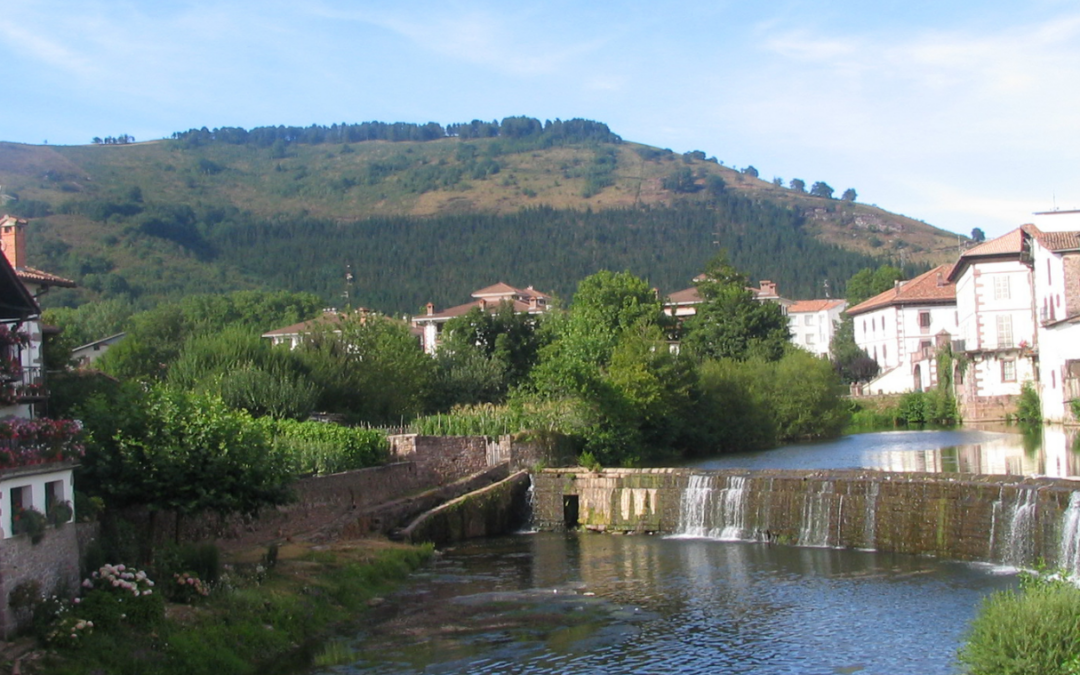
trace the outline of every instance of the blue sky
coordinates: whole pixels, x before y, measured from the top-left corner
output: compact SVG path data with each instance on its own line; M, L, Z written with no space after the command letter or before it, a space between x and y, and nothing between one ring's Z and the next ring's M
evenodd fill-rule
M450 123L523 114L543 119L583 117L605 122L625 139L680 151L699 149L733 167L755 166L764 178L823 180L839 192L853 186L861 200L963 234L978 226L993 237L1029 220L1034 211L1080 207L1080 6L1072 0L895 2L711 1L402 2L237 0L185 1L5 0L0 16L0 57L5 91L0 141L81 145L95 136L130 134L145 141L194 127L327 124L370 120Z

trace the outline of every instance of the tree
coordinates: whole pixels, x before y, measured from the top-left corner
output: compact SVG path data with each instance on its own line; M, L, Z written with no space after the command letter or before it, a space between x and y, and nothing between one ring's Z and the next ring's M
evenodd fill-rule
M700 188L697 184L692 170L689 167L683 166L678 168L671 174L666 177L662 180L662 187L667 190L678 193L690 193L695 192Z
M783 187L784 183L783 179L781 177L777 176L772 179L772 181L773 185L777 187Z
M824 182L820 181L816 181L809 192L813 196L829 199L832 199L834 190Z
M787 320L780 305L772 302L759 302L748 288L748 279L727 262L726 254L721 253L708 264L703 280L696 285L702 300L694 316L687 320L684 326L685 336L682 344L691 353L700 358L731 358L742 361L755 355L768 360L777 360L782 356L790 338Z
M89 439L80 474L80 483L89 494L101 497L109 507L144 505L151 511L151 530L155 513L164 510L175 511L179 518L210 511L224 516L233 513L255 514L261 507L285 503L288 497L287 481L291 479L285 460L273 447L263 429L245 413L231 410L217 397L188 393L158 385L146 390L134 384L118 388L110 395L96 394L78 407Z
M868 381L877 375L880 369L878 363L871 358L864 349L859 348L854 339L854 319L846 315L838 324L830 345L830 355L835 369L840 379L847 383Z
M846 291L848 306L852 307L893 287L897 281L905 279L902 270L892 266L886 265L874 270L864 268L851 277L847 282Z
M797 192L805 192L805 182L801 179L797 178L793 178L789 183L790 189L791 189Z
M344 414L355 420L375 424L397 424L410 419L423 410L435 364L422 350L405 323L377 314L355 314L343 317L336 325L328 323L309 334L296 350L310 371L310 378L321 388L319 403L322 410Z
M971 233L971 237L974 242L979 243L985 241L985 234L981 228L975 227Z
M857 191L853 188L848 188L843 192L842 197L842 201L855 202L857 199Z
M743 174L756 178L759 177L759 172L754 166L750 165L741 170Z
M706 179L706 190L710 197L717 199L721 197L726 191L726 183L722 177L714 174L709 174Z

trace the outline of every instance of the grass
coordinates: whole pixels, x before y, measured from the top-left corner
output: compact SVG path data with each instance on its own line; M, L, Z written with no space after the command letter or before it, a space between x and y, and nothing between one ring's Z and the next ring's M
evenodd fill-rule
M171 605L161 628L131 627L92 633L80 646L51 652L42 662L42 672L58 675L87 675L106 672L112 675L239 675L292 672L310 666L315 655L320 663L343 662L348 653L330 637L356 621L374 598L390 590L431 556L431 547L414 547L381 542L363 542L316 548L293 546L283 548L275 568L263 571L253 562L236 563L218 585L211 596L198 605Z

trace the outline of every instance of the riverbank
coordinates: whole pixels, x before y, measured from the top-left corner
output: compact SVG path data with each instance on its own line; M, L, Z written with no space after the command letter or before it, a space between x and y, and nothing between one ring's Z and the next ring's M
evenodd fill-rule
M258 673L291 673L307 667L332 636L353 627L368 609L381 603L381 598L433 555L431 546L411 546L378 539L362 539L326 545L288 544L278 549L252 549L231 554L209 596L188 604L168 604L164 620L158 625L120 626L112 630L97 630L81 637L77 644L25 654L5 667L6 672L60 675L88 675L105 672L115 675L243 675Z

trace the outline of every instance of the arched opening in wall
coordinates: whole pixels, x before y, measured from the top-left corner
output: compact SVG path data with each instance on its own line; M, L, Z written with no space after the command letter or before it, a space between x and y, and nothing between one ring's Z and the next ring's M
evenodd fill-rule
M913 372L914 386L914 391L921 392L923 389L922 385L921 368L921 364L917 364L914 368Z
M579 495L563 495L563 509L564 525L567 530L573 530L578 528L579 524Z

